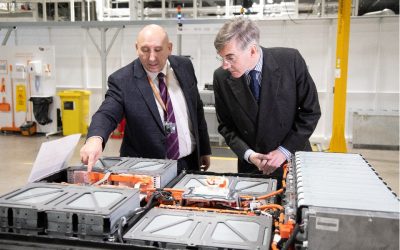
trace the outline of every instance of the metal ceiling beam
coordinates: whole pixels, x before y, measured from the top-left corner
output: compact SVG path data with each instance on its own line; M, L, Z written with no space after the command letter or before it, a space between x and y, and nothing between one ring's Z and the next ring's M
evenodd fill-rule
M109 46L107 48L106 33L109 29L107 28L101 27L103 28L99 28L101 35L100 44L100 48L99 46L96 42L89 30L87 28L87 32L89 36L96 48L100 55L101 59L101 63L102 83L102 98L105 98L105 96L107 89L107 59L108 54L112 47L120 31L123 27L118 28L114 34L112 39L110 42Z
M2 42L2 46L5 46L6 45L9 38L11 34L11 32L16 28L14 27L9 27L7 30L7 31L4 38Z

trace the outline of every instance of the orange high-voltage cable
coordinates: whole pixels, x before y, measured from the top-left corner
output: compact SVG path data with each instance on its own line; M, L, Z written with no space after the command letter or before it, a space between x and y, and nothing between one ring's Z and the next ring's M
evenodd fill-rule
M140 189L142 192L153 186L153 180L151 176L142 175L122 174L110 174L108 178L103 181L113 182L117 182L127 184L131 184L133 188L134 184L140 184ZM103 179L106 175L105 173L94 172L90 172L89 175L89 179L91 183L95 183Z

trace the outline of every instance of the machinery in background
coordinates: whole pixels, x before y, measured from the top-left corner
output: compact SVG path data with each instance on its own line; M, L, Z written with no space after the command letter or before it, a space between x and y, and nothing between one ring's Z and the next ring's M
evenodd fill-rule
M55 247L71 246L104 248L117 247L122 249L133 248L228 249L399 249L399 199L386 185L368 163L359 154L297 152L291 162L284 166L283 175L275 178L262 175L202 172L186 172L176 175L176 161L135 158L107 157L99 160L91 173L87 174L83 166L68 168L44 178L40 181L0 197L0 244L11 245L10 240L16 238L21 239L18 244L32 244L32 240L48 248L54 247L54 239L61 239ZM70 241L60 241L66 238Z
M10 0L9 3L0 4L0 18L7 18L11 17L26 21L37 21L41 20L46 21L88 21L135 20L159 18L175 18L177 5L181 5L184 18L199 18L230 17L234 15L243 14L273 18L279 17L286 18L294 18L303 16L307 17L312 16L320 17L337 15L338 9L338 1L333 0L300 0L296 1L268 0L261 1L247 0L230 0L232 1L220 0L175 1L173 0L165 1L164 7L162 1L156 0L135 1L123 0L90 0L86 2L60 0L57 2L51 1L35 2L31 3L27 2ZM354 6L353 15L378 14L399 14L399 1L385 0L352 0L352 5Z
M203 105L204 113L208 128L209 137L211 142L217 142L219 146L220 145L224 142L224 138L219 134L218 129L218 122L216 114L215 105L215 101L213 87L212 83L207 83L204 85L204 89L200 90L199 91L200 96L202 101L203 101Z

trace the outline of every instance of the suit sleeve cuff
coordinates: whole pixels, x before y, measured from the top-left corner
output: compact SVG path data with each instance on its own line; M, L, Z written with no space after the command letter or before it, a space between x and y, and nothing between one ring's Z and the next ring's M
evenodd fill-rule
M102 142L103 144L104 141L102 137L100 136L91 136L85 140L85 145L87 141L92 138L99 138Z

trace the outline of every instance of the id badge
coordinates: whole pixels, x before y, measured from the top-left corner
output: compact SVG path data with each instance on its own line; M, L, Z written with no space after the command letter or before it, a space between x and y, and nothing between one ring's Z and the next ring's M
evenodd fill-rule
M176 123L169 122L165 122L164 124L164 128L167 135L171 134L176 133Z

